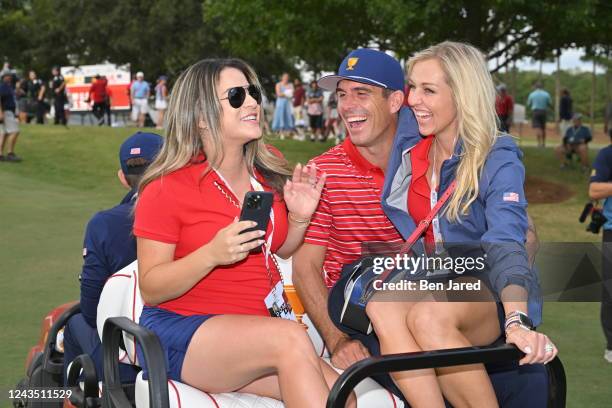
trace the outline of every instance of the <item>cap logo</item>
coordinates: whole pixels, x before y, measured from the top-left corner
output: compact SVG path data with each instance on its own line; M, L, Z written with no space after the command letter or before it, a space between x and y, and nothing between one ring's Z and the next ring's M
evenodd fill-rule
M349 58L347 62L347 70L353 70L359 59L360 58L354 57L350 58Z
M130 153L131 155L140 154L141 152L141 151L140 147L135 147L130 149Z

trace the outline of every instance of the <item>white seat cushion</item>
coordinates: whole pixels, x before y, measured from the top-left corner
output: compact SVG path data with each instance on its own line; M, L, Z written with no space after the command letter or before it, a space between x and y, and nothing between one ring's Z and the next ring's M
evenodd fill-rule
M194 407L203 408L283 408L284 404L278 400L244 393L233 393L209 394L187 385L176 381L168 380L170 408L190 408ZM149 407L148 382L142 379L142 372L137 375L135 390L135 400L137 408L145 407Z
M143 302L138 285L138 265L136 260L119 271L109 277L103 288L98 305L97 312L97 328L99 336L102 340L103 326L107 318L121 316L126 317L137 323L142 312L143 306ZM121 350L119 354L121 363L128 363L139 365L137 360L135 343L132 336L124 333L123 338L127 353Z
M180 382L169 380L169 399L171 408L193 407L210 408L281 408L285 405L277 400L250 394L233 392L229 393L211 394L204 392ZM403 402L372 379L368 378L358 384L355 390L357 397L357 408L404 408ZM135 400L137 408L149 408L148 381L142 379L142 371L137 377L135 389Z

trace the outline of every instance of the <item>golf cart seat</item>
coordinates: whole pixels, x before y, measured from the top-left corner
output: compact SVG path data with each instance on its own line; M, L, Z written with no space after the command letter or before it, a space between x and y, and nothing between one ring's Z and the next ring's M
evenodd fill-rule
M208 393L177 381L168 380L167 375L165 357L158 339L155 334L137 324L143 305L138 285L138 272L137 261L111 276L105 285L99 302L97 323L104 350L104 365L103 400L108 407L127 407L131 405L121 386L118 366L121 355L125 354L123 361L128 361L137 366L142 366L136 355L136 341L140 344L148 369L148 379L143 378L143 371L138 374L134 389L136 407L163 407L244 408L281 408L285 405L278 400L245 393ZM359 408L403 407L402 401L371 379L366 378L355 387ZM324 343L309 320L304 319L319 355L325 355ZM281 263L286 282L292 264L285 262Z

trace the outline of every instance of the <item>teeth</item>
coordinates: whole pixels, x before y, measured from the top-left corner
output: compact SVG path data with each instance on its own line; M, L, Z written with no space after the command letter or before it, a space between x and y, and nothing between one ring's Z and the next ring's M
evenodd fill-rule
M257 116L255 115L250 115L248 116L247 116L242 119L243 121L247 121L256 120L257 118Z
M430 113L420 112L415 112L415 115L420 118L426 118L431 116L431 114Z
M347 118L347 121L350 123L362 121L364 121L368 118L365 116L357 116L353 117Z

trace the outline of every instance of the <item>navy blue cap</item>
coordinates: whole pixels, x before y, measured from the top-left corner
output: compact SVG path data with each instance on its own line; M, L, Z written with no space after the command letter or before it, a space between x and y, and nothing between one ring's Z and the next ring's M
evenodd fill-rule
M318 81L318 85L323 89L333 91L335 90L339 81L345 79L388 89L404 91L404 74L399 61L387 54L381 51L367 48L363 48L352 51L342 62L339 67L337 74L323 77Z
M127 159L140 158L145 159L148 163L152 162L160 150L163 144L163 139L159 134L141 132L137 132L124 141L120 148L119 157L121 168L124 174L140 174L146 166L132 167L127 167Z

